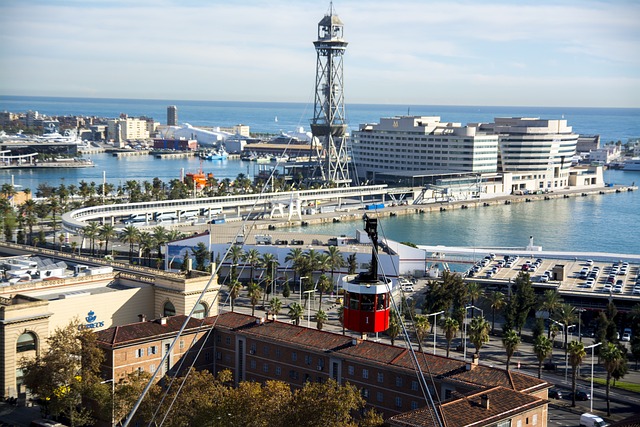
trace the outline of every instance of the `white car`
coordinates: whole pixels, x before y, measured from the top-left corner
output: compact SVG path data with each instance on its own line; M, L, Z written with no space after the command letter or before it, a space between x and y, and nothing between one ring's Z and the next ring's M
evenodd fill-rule
M592 278L588 278L584 286L590 288L595 285L595 279Z
M628 343L631 339L631 334L628 332L624 332L622 336L622 341L627 341Z

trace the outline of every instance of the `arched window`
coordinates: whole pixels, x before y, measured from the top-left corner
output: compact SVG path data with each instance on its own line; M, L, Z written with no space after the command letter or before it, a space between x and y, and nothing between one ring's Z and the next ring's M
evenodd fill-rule
M18 337L16 348L16 352L23 352L37 349L36 348L36 336L30 332L26 332Z
M194 310L193 317L196 318L201 319L207 316L207 306L203 303L201 302L196 305Z
M170 316L175 316L176 314L175 306L169 301L164 304L163 316L167 317Z

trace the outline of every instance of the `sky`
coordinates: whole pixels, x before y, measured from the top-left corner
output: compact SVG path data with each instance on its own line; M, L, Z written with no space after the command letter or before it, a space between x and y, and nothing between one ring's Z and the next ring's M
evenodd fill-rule
M187 100L300 102L313 103L316 66L315 41L318 23L329 10L329 0L182 0L82 0L1 0L0 5L0 95L45 96ZM640 107L640 1L538 0L505 1L357 0L335 0L332 7L344 24L344 39L349 43L344 58L344 89L346 103L441 105Z

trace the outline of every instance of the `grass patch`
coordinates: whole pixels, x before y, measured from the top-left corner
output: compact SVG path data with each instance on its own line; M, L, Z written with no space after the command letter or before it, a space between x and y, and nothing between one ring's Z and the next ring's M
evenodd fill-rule
M614 386L613 379L610 383L612 389L616 388L625 390L630 391L636 393L640 393L640 384L636 383L627 382L621 381L616 381ZM594 376L593 383L601 385L606 386L606 379L600 378L595 378Z

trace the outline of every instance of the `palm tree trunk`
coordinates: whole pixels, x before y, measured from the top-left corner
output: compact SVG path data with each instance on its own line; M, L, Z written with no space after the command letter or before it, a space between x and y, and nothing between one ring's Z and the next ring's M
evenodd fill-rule
M543 361L539 361L538 366L538 379L542 378L541 377L541 374Z
M506 371L509 371L510 362L511 358L511 356L507 356L506 367Z
M610 394L609 396L610 390L610 380L611 376L608 372L606 380L606 392L607 412L607 416L610 416ZM593 396L590 397L593 399Z
M575 368L573 368L572 373L572 405L570 406L575 407L576 405L576 395L575 397L576 391L576 379L577 373Z

